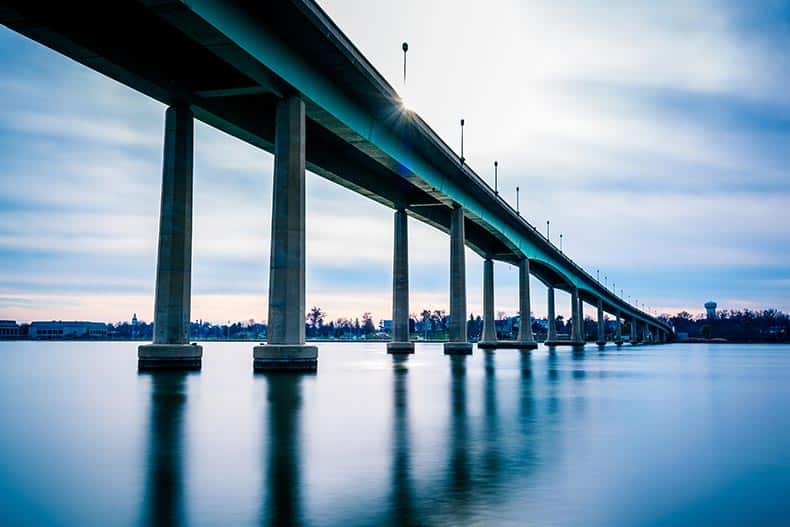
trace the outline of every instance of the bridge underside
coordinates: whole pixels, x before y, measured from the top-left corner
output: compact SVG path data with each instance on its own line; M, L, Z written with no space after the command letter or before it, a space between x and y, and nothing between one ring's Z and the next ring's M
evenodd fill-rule
M119 1L92 5L25 1L5 2L6 8L0 8L0 21L11 28L165 104L187 101L199 120L273 153L276 102L284 94L294 90L211 27L180 2L153 2ZM309 170L325 178L389 207L405 206L410 215L445 232L449 232L451 203L438 189L430 188L391 158L382 155L378 149L317 106L307 101L306 153ZM511 247L478 218L467 214L466 229L467 244L481 255L512 263L519 260ZM266 19L258 20L273 29L287 27L288 10L280 8L268 10ZM307 52L311 35L301 35ZM541 280L558 281L547 272ZM402 114L387 117L395 120L403 118ZM326 57L327 67L331 67L332 57ZM174 32L173 25L183 32Z

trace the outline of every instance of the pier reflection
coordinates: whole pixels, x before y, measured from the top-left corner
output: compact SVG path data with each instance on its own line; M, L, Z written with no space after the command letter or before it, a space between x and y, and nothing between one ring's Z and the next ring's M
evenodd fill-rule
M409 418L408 393L408 355L402 355L394 354L393 359L393 414L392 425L391 504L392 515L390 521L391 525L415 526L424 524L419 520L414 484L412 474L411 450L412 446Z
M151 400L148 430L145 491L140 524L158 526L187 524L184 501L184 418L187 398L186 391L186 380L189 373L172 371L161 371L141 374L151 376Z
M266 461L263 471L265 475L263 506L260 524L275 526L296 526L304 524L304 517L301 492L300 426L302 402L301 385L302 374L292 373L266 373L268 414L264 419L266 434L267 454L263 457Z
M450 408L449 449L449 469L448 473L449 481L448 487L449 501L454 508L456 512L463 512L468 504L467 498L472 489L472 478L469 451L469 426L467 412L466 368L466 356L462 355L450 356L451 377L450 382L450 393L451 397Z
M484 412L483 459L482 457L483 473L485 480L495 479L502 465L502 454L500 446L501 436L497 404L497 393L495 359L494 351L486 351L484 359L485 378L483 407Z

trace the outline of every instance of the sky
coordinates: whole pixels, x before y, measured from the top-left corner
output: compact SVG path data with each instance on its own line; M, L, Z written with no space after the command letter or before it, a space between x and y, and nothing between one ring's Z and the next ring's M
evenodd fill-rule
M711 298L723 309L790 308L790 17L790 2L679 1L651 2L402 0L394 3L363 0L318 0L321 5L358 48L448 144L459 149L459 118L466 119L464 153L468 164L487 180L493 180L493 162L498 159L500 193L514 204L516 185L521 188L521 214L543 232L549 219L554 242L562 232L564 249L578 264L657 313L700 312ZM0 26L0 318L22 321L61 319L115 321L152 318L165 106ZM266 320L273 156L199 122L195 128L192 320ZM307 306L319 305L330 319L359 317L367 310L377 319L391 318L392 211L308 172L307 179ZM409 219L411 312L449 308L449 238L435 229ZM517 272L511 265L495 264L496 312L517 312ZM478 315L482 308L482 259L467 248L467 311ZM533 314L546 315L545 287L532 279ZM402 82L402 41L409 42L407 84ZM558 314L569 314L569 296L557 293Z

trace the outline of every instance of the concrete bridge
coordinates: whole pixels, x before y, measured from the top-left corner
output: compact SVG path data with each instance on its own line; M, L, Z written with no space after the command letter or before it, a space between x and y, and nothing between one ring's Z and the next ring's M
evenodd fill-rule
M408 293L407 214L450 234L450 341L445 346L445 353L472 353L466 334L465 250L467 246L484 258L484 332L481 347L537 347L529 324L523 324L515 344L495 341L493 260L506 262L519 267L519 310L522 320L530 320L529 275L534 275L547 286L549 320L554 320L554 289L570 292L573 329L570 339L558 339L551 323L547 344L583 347L582 308L584 301L598 308L598 344L605 344L604 312L614 315L619 323L615 341L622 343L622 321L631 321L631 341L665 342L672 334L667 325L620 298L561 252L491 189L419 116L405 109L395 91L313 0L273 0L265 3L230 0L119 0L112 2L47 2L40 0L3 0L0 4L0 23L167 105L155 309L154 343L139 347L140 367L200 367L202 348L188 341L190 313L193 133L195 118L270 152L275 156L267 344L253 348L255 369L315 369L318 347L305 343L305 177L306 169L394 209L393 304L393 340L387 349L392 353L414 352L408 333Z

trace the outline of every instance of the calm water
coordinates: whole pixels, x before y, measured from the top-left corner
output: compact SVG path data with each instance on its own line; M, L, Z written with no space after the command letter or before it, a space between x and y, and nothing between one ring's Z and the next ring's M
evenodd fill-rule
M790 486L790 346L682 345L595 350L576 358L566 349L550 355L543 349L525 355L509 350L457 359L444 356L440 345L418 345L417 353L403 362L386 355L383 344L322 344L317 375L252 375L251 343L207 343L202 372L194 374L137 374L135 343L0 343L0 523L7 525L125 525L148 524L232 525L582 525L586 526L731 525L788 525Z

